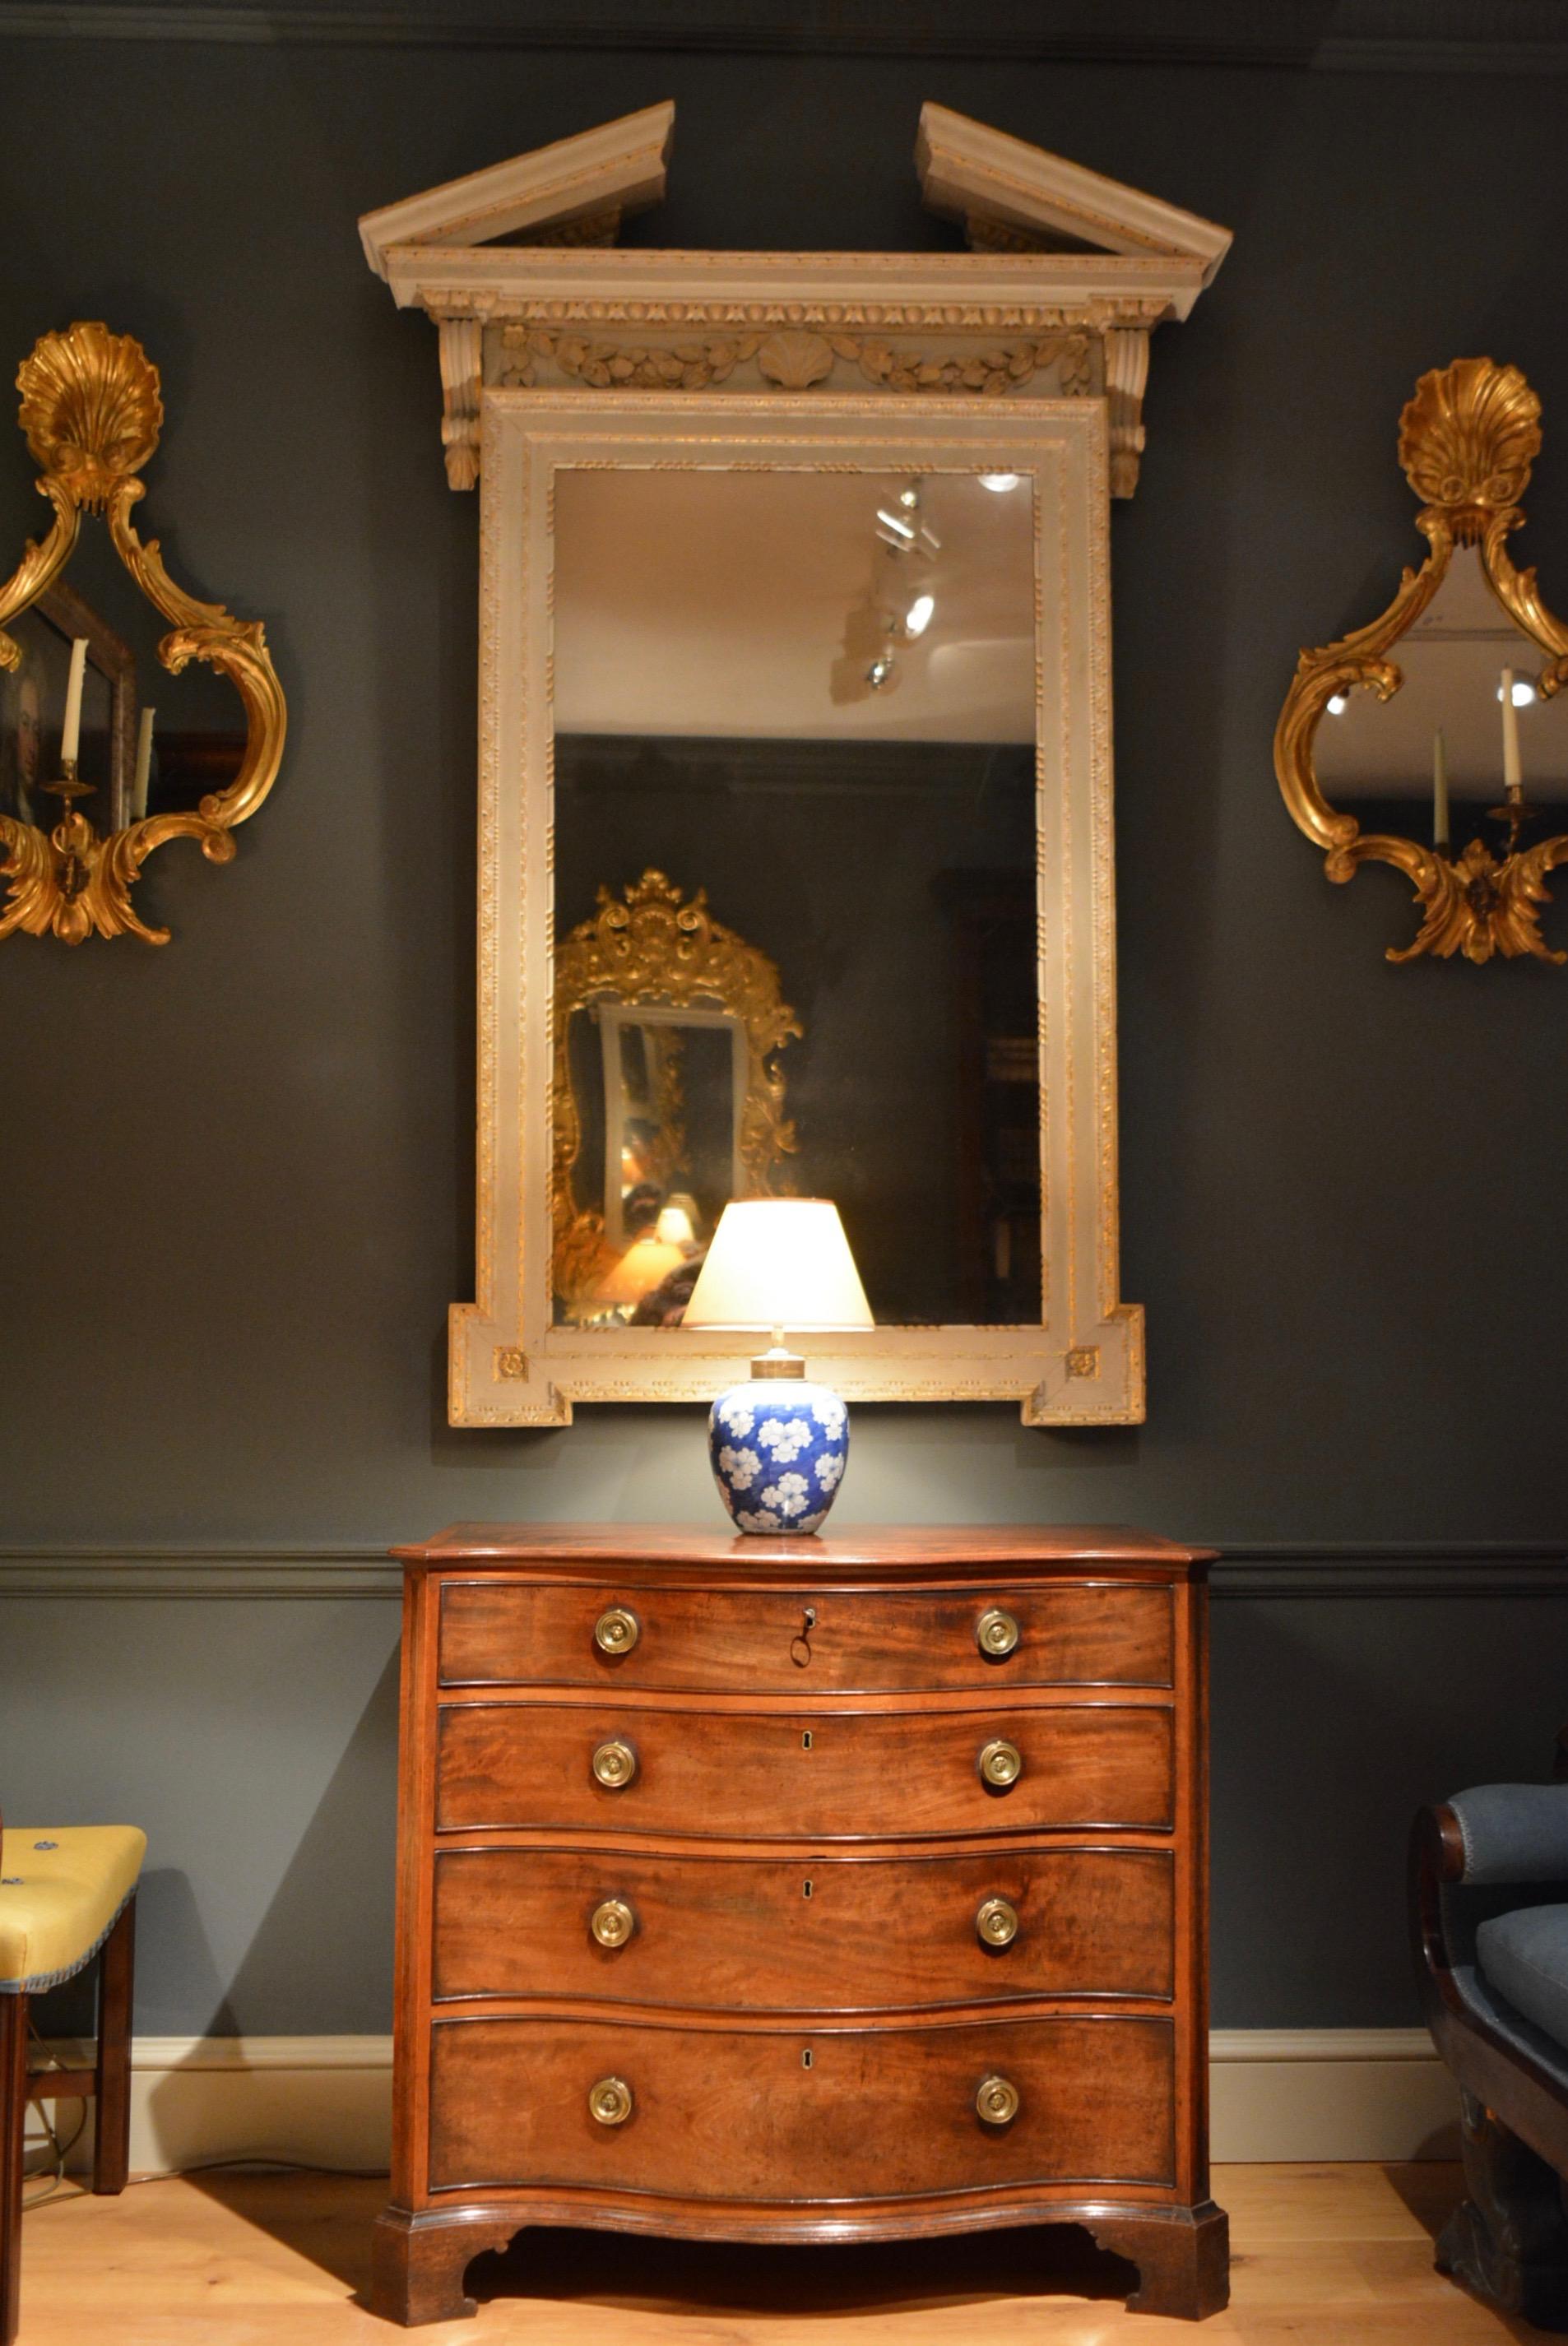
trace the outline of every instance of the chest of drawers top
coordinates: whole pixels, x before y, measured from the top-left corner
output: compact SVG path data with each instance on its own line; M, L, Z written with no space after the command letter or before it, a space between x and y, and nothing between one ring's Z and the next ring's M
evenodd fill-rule
M558 1574L598 1581L606 1573L645 1565L665 1573L685 1566L739 1586L819 1580L826 1575L846 1582L953 1581L962 1586L1003 1572L1026 1577L1103 1572L1114 1577L1183 1580L1204 1577L1214 1553L1121 1525L910 1527L773 1538L687 1526L632 1526L613 1524L509 1525L459 1522L423 1542L398 1546L392 1553L407 1566L439 1571L465 1566L546 1565Z

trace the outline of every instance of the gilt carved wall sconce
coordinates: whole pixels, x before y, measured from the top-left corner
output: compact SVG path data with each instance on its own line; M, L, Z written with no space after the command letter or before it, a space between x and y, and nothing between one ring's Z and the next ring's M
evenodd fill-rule
M260 808L279 770L285 733L285 701L260 627L188 594L168 575L157 539L142 541L131 518L145 488L137 476L156 450L164 415L158 373L137 342L90 321L41 338L18 373L21 427L42 474L36 485L54 508L54 525L41 544L27 543L19 568L0 588L0 877L5 883L0 933L51 934L67 944L127 934L160 945L170 933L142 920L130 897L152 851L175 839L194 839L212 863L233 860L235 827ZM194 661L213 671L174 688L158 678L158 665L176 678ZM83 515L104 516L108 546L82 537ZM99 827L77 802L97 796ZM153 614L172 629L159 639ZM60 582L75 558L71 586Z
M1322 648L1303 650L1275 733L1275 770L1289 813L1305 834L1325 851L1328 877L1343 883L1367 861L1389 862L1410 879L1424 917L1414 941L1387 952L1394 963L1433 957L1568 959L1545 943L1538 923L1550 871L1568 860L1568 830L1531 837L1568 818L1568 629L1543 602L1533 569L1515 569L1505 542L1525 518L1520 503L1541 444L1539 399L1518 370L1473 357L1424 375L1400 417L1400 462L1422 505L1416 524L1431 549L1419 570L1406 569L1392 602L1372 623Z

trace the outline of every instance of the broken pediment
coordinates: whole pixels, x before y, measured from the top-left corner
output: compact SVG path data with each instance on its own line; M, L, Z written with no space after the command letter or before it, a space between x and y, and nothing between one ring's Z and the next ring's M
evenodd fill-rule
M972 247L979 250L1103 252L1183 259L1198 263L1201 274L1176 314L1185 315L1198 290L1211 281L1233 240L1230 230L930 101L922 107L915 153L923 201L936 214L962 220Z
M816 396L826 391L945 396L1099 397L1106 405L1111 495L1131 495L1145 440L1141 412L1152 327L1186 316L1232 241L1226 229L932 103L921 109L915 158L927 206L963 223L972 250L930 254L679 251L616 246L621 219L662 197L673 130L674 105L662 103L367 214L359 224L365 257L402 306L423 308L439 326L447 476L457 489L477 484L484 389L679 393L710 389Z
M400 246L435 248L483 246L511 236L534 244L613 244L624 216L656 204L663 198L674 122L674 102L664 102L363 215L359 224L362 246L372 270L386 279L388 250Z

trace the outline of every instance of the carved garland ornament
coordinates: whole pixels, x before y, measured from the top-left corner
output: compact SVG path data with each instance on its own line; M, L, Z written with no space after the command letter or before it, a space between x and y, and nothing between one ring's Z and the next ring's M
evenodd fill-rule
M737 1146L746 1196L769 1195L776 1160L796 1148L795 1126L783 1116L785 1082L774 1055L802 1029L780 996L778 969L769 957L711 918L703 889L683 904L681 890L657 870L649 870L618 899L601 884L596 915L574 928L556 947L554 1001L551 1197L554 1290L569 1303L592 1294L615 1260L601 1212L575 1205L572 1178L581 1145L581 1119L570 1076L569 1035L572 1015L596 1003L715 1008L728 1012L744 1028L748 1072Z
M1568 833L1519 849L1515 822L1509 851L1498 858L1477 838L1456 857L1397 834L1362 834L1355 816L1332 809L1319 788L1312 752L1317 729L1330 697L1364 685L1384 701L1401 688L1401 671L1386 655L1427 608L1443 580L1455 546L1476 545L1492 590L1505 611L1548 657L1537 687L1545 699L1556 696L1568 674L1568 628L1543 605L1533 569L1515 570L1504 541L1525 519L1520 505L1541 440L1539 400L1519 370L1474 357L1424 375L1402 413L1398 454L1411 487L1423 501L1416 524L1431 548L1420 571L1405 570L1393 602L1373 623L1321 649L1304 649L1275 733L1275 769L1288 809L1305 835L1326 850L1325 872L1335 882L1348 882L1364 861L1382 861L1407 873L1422 908L1422 926L1410 945L1388 950L1390 962L1461 954L1473 963L1531 956L1561 964L1568 956L1546 946L1535 908L1550 900L1545 875L1568 859Z
M726 382L738 366L755 361L763 379L783 390L806 391L827 379L839 359L850 362L879 388L902 393L1003 395L1048 368L1058 366L1064 393L1085 396L1093 388L1092 337L1085 332L1064 332L1039 340L939 358L906 352L880 338L799 329L697 340L654 347L589 339L582 335L514 323L502 328L502 383L508 388L532 387L541 357L585 387L610 390L695 391Z
M233 783L202 799L198 811L158 814L102 837L70 801L80 792L72 777L62 777L63 819L48 832L0 814L0 872L8 892L0 913L0 937L19 931L78 944L90 935L134 934L148 944L165 944L170 933L143 923L129 897L148 854L171 839L192 837L213 863L234 858L233 827L256 812L269 793L280 762L286 726L285 703L259 623L240 623L223 607L188 596L168 576L157 540L140 540L130 516L145 488L136 476L156 450L163 418L158 373L137 342L91 321L43 336L18 372L21 427L43 472L36 487L54 507L54 525L43 544L27 543L19 569L0 589L0 669L20 666L21 648L3 629L40 597L65 568L77 540L82 513L105 513L112 545L139 589L174 628L158 647L164 668L177 675L194 657L223 671L239 690L248 719L247 751Z

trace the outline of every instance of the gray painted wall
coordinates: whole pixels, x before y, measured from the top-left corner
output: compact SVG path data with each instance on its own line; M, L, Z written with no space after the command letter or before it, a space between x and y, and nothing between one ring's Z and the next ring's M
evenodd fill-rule
M467 1516L711 1518L696 1413L588 1410L564 1433L457 1434L443 1423L443 1309L470 1288L474 505L443 487L433 334L364 270L352 224L361 209L667 95L681 108L671 197L636 233L676 244L921 246L942 234L920 211L909 153L928 95L1235 225L1237 249L1189 325L1158 338L1144 484L1115 523L1125 1291L1149 1307L1152 1413L1141 1432L1024 1433L1010 1411L861 1409L843 1520L1121 1518L1217 1543L1540 1542L1562 1536L1556 1414L1563 1290L1562 1049L1568 973L1384 964L1412 926L1403 883L1379 872L1332 891L1278 806L1268 745L1296 650L1372 613L1419 546L1393 451L1398 411L1421 370L1474 350L1522 363L1568 434L1568 332L1555 291L1565 219L1560 85L1522 79L825 57L138 46L0 41L1 350L12 365L46 326L98 315L141 336L161 367L170 419L146 508L178 576L264 617L291 703L290 754L276 796L226 873L170 850L145 890L178 933L168 951L11 942L0 954L0 1369L5 1540L34 1547L376 1544ZM379 2030L387 2019L395 1616L384 1599L41 1597L0 1607L0 1791L15 1817L136 1816L153 1831L138 2018L149 2029ZM1563 1597L1347 1596L1227 1596L1215 1618L1216 2018L1283 2025L1407 2020L1399 1864L1411 1804L1467 1778L1538 1769L1563 1704ZM1568 460L1550 438L1522 552L1568 605ZM22 440L0 435L0 546L42 526ZM70 117L71 168L39 180L28 126Z

